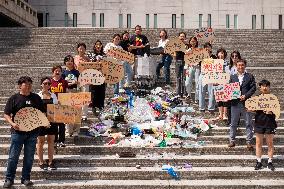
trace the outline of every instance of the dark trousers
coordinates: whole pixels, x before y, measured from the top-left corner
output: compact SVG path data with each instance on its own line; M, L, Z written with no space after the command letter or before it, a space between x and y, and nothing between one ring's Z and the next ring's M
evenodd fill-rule
M104 108L104 104L106 88L106 84L105 83L101 85L90 85L90 89L92 102L92 108Z
M176 90L177 95L180 95L182 97L184 93L184 84L185 86L184 81L184 61L182 60L176 60L176 64L175 68L177 81Z

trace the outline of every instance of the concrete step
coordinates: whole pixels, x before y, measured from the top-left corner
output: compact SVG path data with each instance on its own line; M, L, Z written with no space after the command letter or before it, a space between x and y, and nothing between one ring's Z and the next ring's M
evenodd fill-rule
M228 180L224 179L207 179L202 179L197 180L187 179L182 179L178 181L174 180L161 180L157 179L149 180L120 180L122 179L114 180L83 180L81 179L77 180L73 179L67 180L54 180L48 179L34 180L34 184L33 188L38 189L60 189L64 188L77 189L81 188L88 189L94 189L92 188L101 189L110 189L108 188L117 189L122 189L120 188L129 189L138 189L136 188L145 189L167 189L171 188L180 189L229 189L240 189L238 188L249 189L254 188L263 189L267 188L272 189L282 189L284 186L284 181L279 179L256 179L258 178L250 179L232 179ZM25 186L21 185L19 180L15 180L15 187L21 189L27 188Z
M188 154L190 153L199 154L204 155L202 154L211 155L255 155L255 151L249 151L246 146L247 145L242 145L236 144L236 147L232 148L227 147L227 144L217 145L208 145L196 147L167 147L163 148L157 147L149 148L151 147L122 147L110 146L88 145L70 145L62 148L58 148L57 153L59 155L83 155L81 156L88 155L113 155L118 154L124 152L131 152L137 154L143 154L156 153L160 154L165 153ZM9 151L10 144L0 144L0 155L4 155L8 154L8 149ZM284 154L284 145L274 145L275 154ZM267 146L264 146L263 154L267 154Z
M32 172L32 178L37 180L41 179L60 180L66 179L67 180L73 179L76 180L114 180L118 179L125 180L152 180L153 178L163 180L170 180L171 176L167 172L163 170L159 167L143 167L140 169L133 167L79 167L59 168L55 171L43 171L38 167L33 167ZM185 169L177 170L176 171L180 176L180 178L185 179L197 180L198 179L216 179L220 178L225 179L241 179L246 178L269 179L284 179L284 168L276 168L274 172L266 168L258 171L254 171L254 167L246 167L234 166L232 167L193 167L190 171ZM4 180L4 171L7 169L4 167L0 167L0 178ZM19 167L17 169L16 175L20 177L20 170L23 168Z
M227 167L236 166L247 167L251 167L255 166L256 159L255 155L202 155L196 154L188 155L166 154L167 153L160 154L151 153L143 155L138 154L133 158L120 158L116 155L83 155L85 156L77 155L55 155L54 158L55 165L58 167L65 168L80 166L81 167L134 167L139 164L142 167L155 167L159 166L162 167L162 165L169 164L176 167L182 167L186 164L190 164L194 167ZM273 163L275 167L280 168L284 167L283 160L284 162L284 156L280 155L274 154ZM8 155L0 155L0 167L5 167L8 159ZM38 157L35 155L34 167L39 167ZM262 157L263 159L263 165L266 165L267 163L268 156L266 155ZM18 166L22 166L23 158L21 154ZM48 155L44 155L44 159L48 159Z

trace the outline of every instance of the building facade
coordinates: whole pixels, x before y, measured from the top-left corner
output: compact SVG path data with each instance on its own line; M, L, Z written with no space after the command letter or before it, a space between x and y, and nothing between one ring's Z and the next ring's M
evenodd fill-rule
M68 0L29 0L28 2L38 10L39 26L52 27L93 27L116 28L132 28L138 24L145 28L182 28L193 29L201 27L211 27L217 29L283 29L284 0L137 0Z

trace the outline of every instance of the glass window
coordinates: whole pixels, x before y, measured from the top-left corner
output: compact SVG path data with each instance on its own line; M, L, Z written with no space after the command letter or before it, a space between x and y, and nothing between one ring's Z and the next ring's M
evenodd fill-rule
M252 29L256 29L256 15L252 15Z
M154 14L154 28L156 28L158 27L157 24L158 26L157 21L157 14Z
M264 15L261 15L261 29L265 29L265 26Z
M65 13L64 22L64 26L67 27L68 27L68 13Z
M149 14L146 14L146 28L149 29L149 28L150 22L149 24L150 20L149 22L150 19Z
M100 13L100 27L104 27L104 13Z
M127 14L127 28L131 28L131 14Z
M226 14L226 28L229 29L230 27L230 15L228 14Z
M176 28L176 14L172 14L172 28Z
M92 13L92 27L96 27L96 13Z
M203 21L202 20L203 14L199 14L199 28L202 28L203 24L202 23Z
M123 28L123 14L119 14L119 28Z
M46 13L45 18L46 23L45 21L45 27L49 27L49 13Z
M238 15L234 15L234 29L238 29Z
M183 30L184 26L184 14L181 14L181 27Z
M73 13L73 27L77 27L77 13Z
M282 31L283 27L282 15L279 15L279 29L281 29Z
M211 28L212 27L211 14L208 14L208 18L207 27Z

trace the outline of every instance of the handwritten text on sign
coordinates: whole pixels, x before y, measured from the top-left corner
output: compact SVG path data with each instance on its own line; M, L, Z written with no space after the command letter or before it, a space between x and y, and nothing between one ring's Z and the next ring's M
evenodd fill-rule
M224 60L220 59L204 59L201 64L201 73L218 72L220 73L224 71L223 70Z
M112 84L118 83L119 81L123 79L124 75L124 68L122 64L116 63L118 62L112 59L104 59L100 61L102 65L102 72L104 75L105 79L105 83Z
M80 75L78 81L80 86L89 85L99 85L103 84L105 80L104 76L100 71L92 69L86 69L88 70L84 70Z
M279 119L280 115L280 104L278 99L275 95L271 94L263 94L265 95L261 95L253 97L250 98L245 101L245 106L248 110L253 111L259 110L268 111L266 112L270 111L274 113L276 117L276 119Z
M44 113L37 109L32 107L27 107L20 109L16 114L14 118L14 122L19 125L20 132L21 131L30 131L42 126L48 127L50 124L47 118Z
M194 49L190 51L186 54L185 53L184 59L186 64L193 66L193 65L197 65L202 61L204 60L202 59L206 59L209 58L209 54L205 49L201 48L198 48Z
M61 123L71 123L69 124L81 123L81 108L77 107L67 106L63 105L47 104L47 117L50 122Z
M101 69L101 63L97 62L80 62L77 67L77 69L81 74L84 70L89 69L94 69L100 71Z
M184 43L177 37L175 38L171 38L166 44L164 49L164 53L172 55L174 55L176 51L179 51L186 52L186 47Z
M126 61L130 63L131 64L133 64L135 60L134 54L133 54L122 49L117 48L113 47L111 47L108 51L108 55L109 55L119 60Z
M214 41L216 37L215 36L214 30L211 28L201 28L194 30L194 35L198 40L199 41L208 42L212 42Z
M230 83L222 85L214 86L214 92L215 98L217 102L221 101L225 102L234 99L236 99L240 98L240 94L241 95L239 82L234 82L236 83Z
M61 105L67 105L72 106L81 107L85 105L89 105L89 104L91 100L91 93L89 92L82 92L78 93L59 93L58 95L58 99Z
M208 73L204 75L203 74L202 83L203 86L207 84L225 84L229 83L230 75L229 73L222 73L210 72Z

